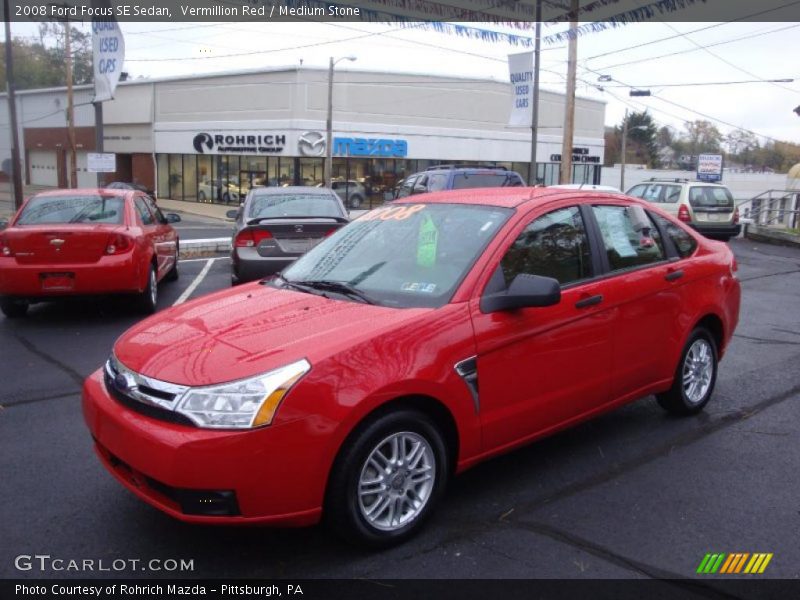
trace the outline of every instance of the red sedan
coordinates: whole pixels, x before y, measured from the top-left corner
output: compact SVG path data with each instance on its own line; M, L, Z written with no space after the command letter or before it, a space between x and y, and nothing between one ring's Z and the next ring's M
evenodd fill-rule
M28 199L6 229L0 232L0 309L9 318L25 316L30 303L44 301L66 296L90 294L135 293L140 308L149 314L156 310L158 281L177 279L179 241L178 234L169 223L181 220L177 214L163 215L150 196L135 190L109 189L70 189L40 193Z
M705 239L654 206L618 194L565 190L512 188L445 192L420 196L367 213L322 242L275 278L216 293L165 311L133 327L118 340L106 365L85 381L82 408L102 463L120 482L146 502L181 520L202 523L314 524L323 517L345 537L374 547L399 542L419 529L440 498L449 477L477 463L652 393L667 411L684 415L699 413L713 394L719 359L724 355L738 321L740 294L735 257L725 244Z

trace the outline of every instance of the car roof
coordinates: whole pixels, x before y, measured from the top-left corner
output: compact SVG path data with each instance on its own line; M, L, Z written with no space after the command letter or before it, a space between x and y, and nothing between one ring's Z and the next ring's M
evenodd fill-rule
M574 198L579 191L581 197L607 198L614 197L627 200L633 203L642 204L639 200L622 194L602 191L563 189L557 189L542 187L507 187L503 188L476 188L442 191L410 196L395 200L392 205L404 203L415 204L421 203L430 204L475 204L501 207L514 208L531 201L544 204L561 199Z
M73 188L69 189L59 189L47 190L35 193L34 196L45 196L52 197L82 195L109 195L124 196L140 190L112 188ZM144 191L140 193L146 195Z
M324 187L308 186L288 186L284 187L276 186L260 186L252 188L251 193L254 195L279 195L297 193L302 193L308 195L330 196L333 192L329 189Z

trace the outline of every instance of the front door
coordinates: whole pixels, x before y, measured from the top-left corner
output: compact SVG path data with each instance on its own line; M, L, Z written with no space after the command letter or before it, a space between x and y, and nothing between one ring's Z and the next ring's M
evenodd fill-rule
M578 206L567 206L530 219L504 253L483 294L505 290L516 274L525 273L556 278L562 286L561 301L553 306L483 314L478 297L472 300L471 313L476 335L478 384L484 450L497 449L545 432L608 402L610 398L612 355L612 333L617 311L609 310L605 300L605 282L595 278L599 271L597 260L592 256L584 216Z

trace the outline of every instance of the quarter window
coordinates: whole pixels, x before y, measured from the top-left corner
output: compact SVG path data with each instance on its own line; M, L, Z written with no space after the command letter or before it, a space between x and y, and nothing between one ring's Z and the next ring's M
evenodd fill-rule
M593 270L585 227L579 209L575 206L551 212L537 218L526 228L514 242L502 259L501 267L507 287L518 274L522 273L555 278L562 285L593 277Z
M691 255L695 250L697 246L696 240L685 230L671 221L658 215L654 216L658 222L665 231L667 236L672 240L680 257L685 258Z
M645 227L635 226L628 208L623 206L601 206L592 206L600 230L611 270L615 271L658 262L665 259L665 253L662 240L658 231L651 219L646 212L641 211L646 220Z

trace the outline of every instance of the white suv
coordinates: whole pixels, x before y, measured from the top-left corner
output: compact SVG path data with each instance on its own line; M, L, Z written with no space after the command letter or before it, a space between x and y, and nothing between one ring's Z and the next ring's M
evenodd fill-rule
M740 234L739 213L731 193L725 185L682 179L658 179L654 178L628 189L627 194L656 204L707 237L727 240Z

